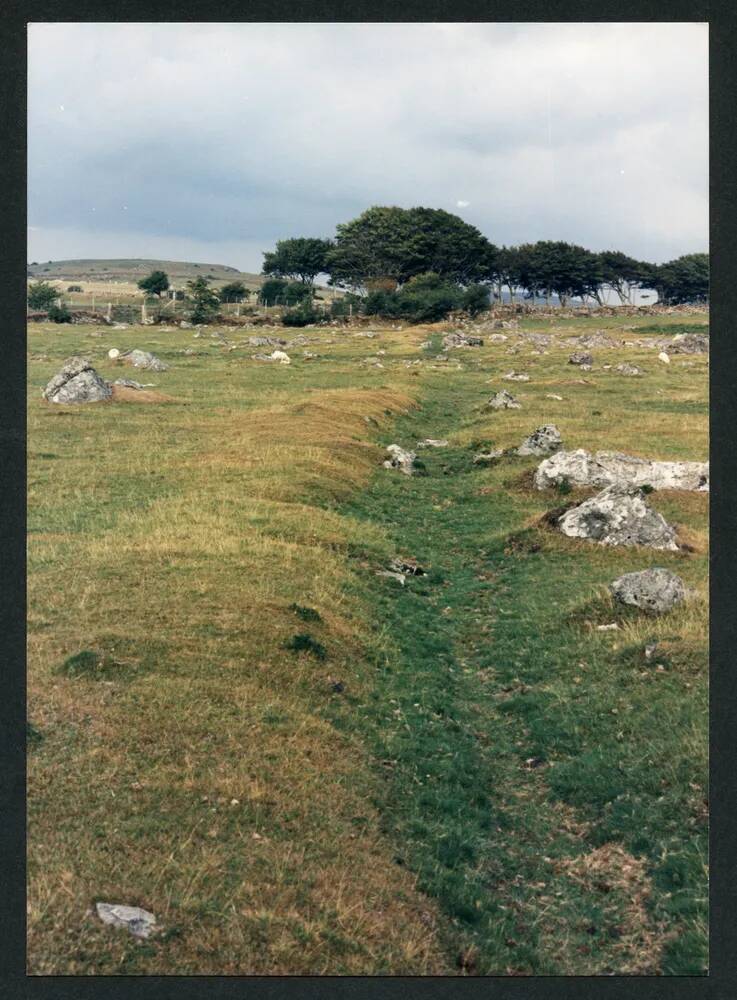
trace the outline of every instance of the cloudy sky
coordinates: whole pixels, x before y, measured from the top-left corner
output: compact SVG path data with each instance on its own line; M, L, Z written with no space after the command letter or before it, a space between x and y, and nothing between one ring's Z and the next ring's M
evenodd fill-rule
M702 24L138 24L35 24L29 26L29 261L81 257L153 257L225 264L260 271L262 256L280 237L333 235L336 223L349 220L372 204L421 205L454 211L500 245L559 238L595 249L616 248L653 262L708 248L708 28Z

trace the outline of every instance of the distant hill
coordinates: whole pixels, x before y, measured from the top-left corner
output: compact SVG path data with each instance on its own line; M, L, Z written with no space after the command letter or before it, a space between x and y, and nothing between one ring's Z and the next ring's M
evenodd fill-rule
M242 280L247 287L256 288L262 284L263 276L240 271L236 268L219 264L147 259L74 259L68 260L29 263L27 270L28 277L48 280L93 281L134 283L154 270L160 269L166 272L174 286L183 285L187 280L201 276L210 277L215 284L237 280Z

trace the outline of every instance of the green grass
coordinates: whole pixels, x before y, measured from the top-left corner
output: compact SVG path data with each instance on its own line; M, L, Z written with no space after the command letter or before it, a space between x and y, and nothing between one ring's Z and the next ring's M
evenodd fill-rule
M133 328L90 338L90 327L31 326L29 381L29 971L34 974L701 974L706 964L706 496L652 494L649 499L691 544L691 552L611 551L563 538L539 522L545 511L586 494L530 491L532 460L508 458L484 469L472 463L480 447L513 447L541 423L555 422L569 447L603 448L662 458L704 459L707 449L706 358L696 355L659 366L650 350L600 350L584 384L567 363L569 347L506 356L508 343L452 353L449 366L435 365L443 327L384 331L374 340L336 330L307 330L319 359L306 362L294 348L290 367L253 362L245 345L231 352L188 331ZM40 389L71 353L87 355L106 378L128 373L106 357L110 346L149 348L172 366L146 380L175 401L160 405L110 404L57 408L41 402ZM604 588L616 575L648 564L672 567L698 595L680 614L654 619L615 609ZM99 898L141 905L154 912L165 930L144 945L99 924L89 912ZM382 444L411 446L424 437L449 438L450 447L422 452L423 474L409 478L382 468ZM484 415L479 408L512 366L529 371L532 381L513 387L524 409ZM579 317L555 325L563 334L650 323L653 317ZM414 557L427 572L399 583L376 575L394 556ZM622 379L599 365L624 359L644 366L644 379ZM361 363L381 348L383 370ZM657 657L646 662L643 645L658 640ZM619 632L596 632L593 626L617 620Z

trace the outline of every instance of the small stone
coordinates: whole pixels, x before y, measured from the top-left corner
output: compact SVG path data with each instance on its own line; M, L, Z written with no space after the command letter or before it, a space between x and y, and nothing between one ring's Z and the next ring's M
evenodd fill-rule
M120 351L116 348L111 348L108 352L108 358L112 360L117 359L120 355Z
M642 369L635 365L631 365L628 363L622 363L616 366L615 370L621 374L627 376L639 376L645 373Z
M424 439L424 440L417 442L417 448L424 448L431 447L435 448L448 447L448 440L432 439Z
M517 399L510 393L506 390L501 390L491 397L485 405L483 410L520 409L521 405Z
M525 382L530 381L530 376L524 373L520 373L515 371L511 371L504 376L504 380L518 381Z
M658 359L665 364L670 364L670 358L668 354L664 352L660 352L658 355Z
M569 364L580 366L587 366L590 368L593 364L593 357L591 354L582 352L575 352L569 358Z

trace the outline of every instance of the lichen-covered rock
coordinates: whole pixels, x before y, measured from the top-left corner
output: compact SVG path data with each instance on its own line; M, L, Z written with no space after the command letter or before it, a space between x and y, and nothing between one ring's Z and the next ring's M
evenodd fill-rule
M580 366L593 366L593 357L591 354L583 352L574 352L569 358L569 364Z
M414 470L414 463L417 457L415 452L406 450L395 444L390 444L386 449L391 457L383 462L384 468L397 469L407 475L412 475Z
M88 360L75 356L67 360L62 368L48 383L43 392L44 398L49 402L62 404L96 402L110 399L112 392L109 385L101 378Z
M513 370L503 376L504 380L519 381L526 382L530 380L530 376L525 373L517 372Z
M539 427L515 450L516 454L522 456L533 455L538 456L549 455L562 447L562 439L559 431L556 426L551 424Z
M485 405L484 410L518 409L522 408L520 402L510 393L506 390L501 390L491 397Z
M623 375L630 376L638 376L644 374L642 369L635 365L631 365L628 363L622 363L616 366L615 371L616 371Z
M271 360L277 361L283 364L290 364L291 360L287 354L283 351L279 350L274 350L270 356Z
M610 589L615 599L622 603L653 613L664 613L684 600L686 593L684 583L679 576L664 568L652 568L647 570L625 574L610 584Z
M709 334L691 333L689 334L682 334L674 336L668 347L669 353L676 354L709 353Z
M540 463L534 475L534 487L541 490L558 485L565 480L572 486L591 486L599 488L615 485L626 487L649 487L656 490L664 489L707 492L709 488L709 462L678 462L647 460L620 453L599 451L592 455L583 449L571 451L561 451Z
M478 465L489 465L493 463L504 455L504 449L497 449L486 452L482 452L475 455L473 460L473 464Z
M438 448L447 447L449 442L444 439L432 439L428 438L417 442L417 448Z
M602 545L644 546L666 550L677 550L678 546L675 539L675 529L657 512L650 507L639 490L610 486L595 496L568 510L557 521L557 528L568 537L587 539Z
M138 349L134 349L125 353L121 358L124 362L137 368L163 372L167 370L168 366L152 353Z

